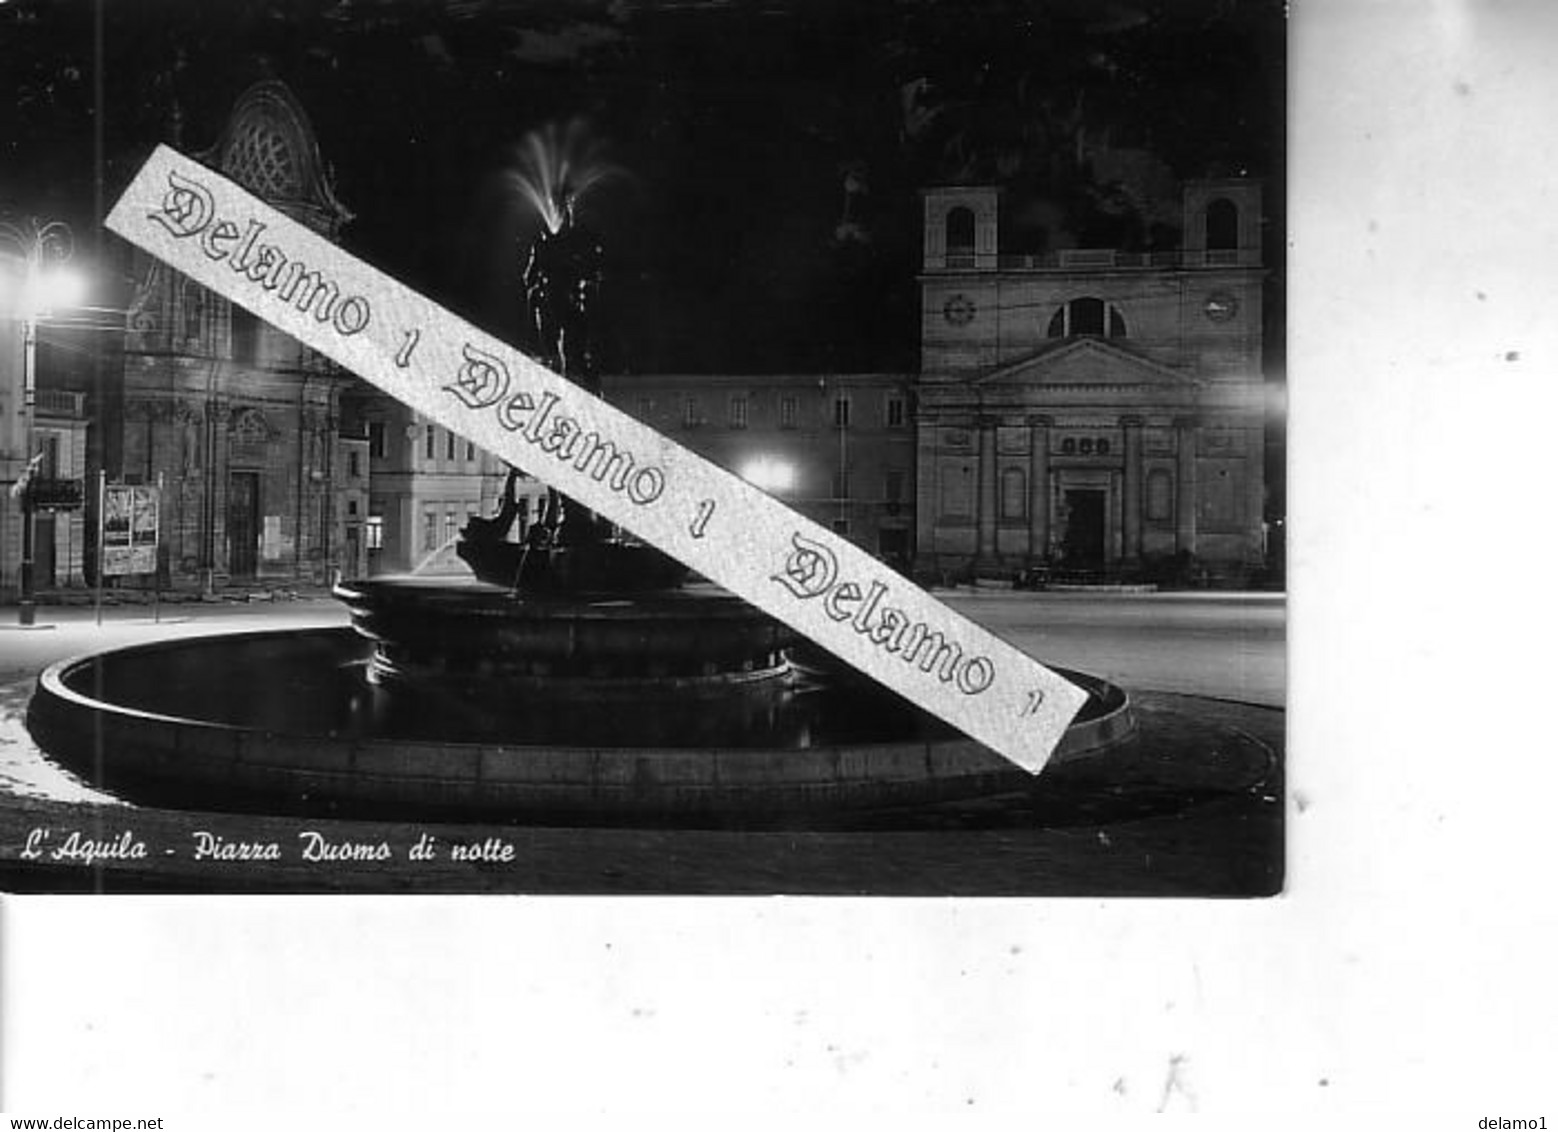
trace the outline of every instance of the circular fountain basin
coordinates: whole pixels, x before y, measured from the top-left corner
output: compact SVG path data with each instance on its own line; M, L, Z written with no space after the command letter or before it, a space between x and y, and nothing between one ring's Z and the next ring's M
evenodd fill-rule
M42 750L100 788L142 804L271 813L590 823L724 823L912 807L1029 790L1036 780L991 751L863 678L761 681L762 695L722 695L678 715L632 697L591 708L574 700L549 710L544 691L515 692L512 705L492 718L473 718L465 701L402 696L367 679L375 643L349 628L202 636L123 648L59 662L40 674L27 723ZM1103 680L1061 670L1090 693L1087 705L1064 737L1050 765L1099 756L1131 740L1137 727L1126 693ZM515 732L516 719L536 726Z

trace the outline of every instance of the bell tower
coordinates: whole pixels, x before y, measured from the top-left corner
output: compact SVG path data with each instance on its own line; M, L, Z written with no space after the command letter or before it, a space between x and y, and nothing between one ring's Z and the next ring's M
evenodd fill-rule
M924 191L924 271L995 271L998 266L998 208L1000 189L988 186L934 187Z
M1259 266L1261 262L1261 191L1259 182L1245 179L1217 179L1186 182L1184 187L1183 208L1183 245L1185 267Z

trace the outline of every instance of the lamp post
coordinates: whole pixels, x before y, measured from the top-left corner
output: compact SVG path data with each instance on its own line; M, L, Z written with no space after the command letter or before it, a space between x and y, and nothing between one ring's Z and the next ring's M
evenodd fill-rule
M22 518L22 550L19 577L18 623L25 626L34 622L33 555L33 483L41 467L41 453L33 453L36 392L36 348L38 319L49 314L56 305L68 305L76 300L79 280L64 267L74 254L74 238L68 225L60 221L39 222L32 218L24 225L0 220L0 247L22 266L16 295L12 300L22 323L23 340L22 393L19 410L23 468L11 491L20 499Z

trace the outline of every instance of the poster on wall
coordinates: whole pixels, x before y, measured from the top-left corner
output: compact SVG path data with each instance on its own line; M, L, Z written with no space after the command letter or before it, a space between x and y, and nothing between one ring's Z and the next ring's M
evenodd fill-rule
M105 486L104 493L103 546L103 571L105 575L129 575L154 573L156 569L160 511L160 488L153 486L120 486Z

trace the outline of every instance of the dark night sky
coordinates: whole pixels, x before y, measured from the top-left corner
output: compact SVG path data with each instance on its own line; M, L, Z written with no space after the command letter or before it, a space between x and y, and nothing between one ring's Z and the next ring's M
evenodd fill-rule
M1044 208L1059 209L1077 245L1151 246L1178 238L1162 226L1178 213L1151 196L1166 178L1242 172L1267 178L1271 263L1280 269L1284 29L1281 0L1029 0L880 0L801 3L465 0L229 0L149 0L103 4L99 52L93 3L7 0L0 12L0 208L74 221L89 255L97 187L95 85L102 80L102 202L104 209L179 110L184 150L211 146L237 94L260 76L284 79L308 108L342 200L357 214L343 239L351 249L501 333L518 328L520 247L533 224L501 178L523 136L547 123L582 117L620 175L586 201L582 217L601 233L607 254L608 366L644 370L912 369L916 364L920 186L958 180L1006 185L1004 238L1020 245ZM1077 156L1103 144L1117 157L1106 172ZM1281 350L1279 302L1267 333Z

